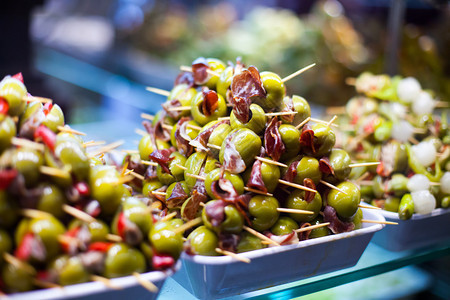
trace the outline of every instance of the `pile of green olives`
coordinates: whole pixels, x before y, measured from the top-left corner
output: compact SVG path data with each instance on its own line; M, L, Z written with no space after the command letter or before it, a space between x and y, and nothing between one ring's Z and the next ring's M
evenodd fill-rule
M336 228L328 227L318 228L300 236L294 231L302 227L326 222L323 215L324 207L331 206L338 218L347 225L347 231L360 228L362 212L359 206L361 198L359 188L348 180L351 172L351 158L345 150L335 148L336 137L329 124L310 121L311 111L308 102L300 96L287 96L285 84L277 74L270 72L259 72L254 66L247 68L240 62L225 64L218 59L196 59L191 72L184 71L180 74L163 107L154 117L152 122L144 121L147 132L139 142L139 154L132 158L141 162L148 168L141 188L134 187L136 192L153 199L154 205L170 214L174 214L178 220L192 224L184 233L186 240L184 247L187 253L212 256L221 255L216 248L237 253L265 248L269 245L245 229L250 228L274 240L283 240L283 244L297 243L299 239L314 238L339 233ZM201 61L207 72L197 73ZM337 186L333 190L323 182ZM251 92L245 89L252 85ZM302 187L310 188L306 192Z
M380 162L379 166L366 166L351 170L350 178L356 179L365 174L365 179L361 183L361 193L366 202L391 212L396 212L401 220L410 219L414 213L428 214L437 208L448 208L450 204L450 134L447 112L437 115L438 104L432 91L423 89L418 81L412 77L403 78L400 76L374 75L370 73L363 73L356 80L356 90L359 95L349 100L346 106L346 113L341 120L341 125L351 129L341 134L341 143L353 159Z
M64 115L58 104L25 98L28 92L19 75L5 77L0 83L0 290L4 293L22 292L54 284L63 286L91 281L96 276L114 278L154 270L173 268L183 249L183 235L176 230L183 223L181 219L162 219L166 212L154 207L151 198L133 192L132 183L123 166L109 165L101 157L92 155L86 151L88 144L84 142L79 133L65 126ZM144 189L150 190L182 178L182 170L161 183L157 180L152 184L144 185ZM181 156L173 161L184 165L186 159ZM144 142L140 146L145 152L151 141ZM162 141L157 146L169 145Z

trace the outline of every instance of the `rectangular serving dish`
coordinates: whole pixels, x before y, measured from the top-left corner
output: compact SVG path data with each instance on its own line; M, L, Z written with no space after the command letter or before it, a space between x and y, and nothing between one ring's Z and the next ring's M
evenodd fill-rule
M400 220L397 213L382 210L378 211L384 216L386 220L400 223L396 226L389 226L381 232L376 233L373 239L374 243L375 243L390 251L402 251L415 249L446 241L450 239L450 209L444 209L440 208L434 210L432 213L424 215L414 214L410 220Z
M59 288L53 288L13 294L8 294L8 299L15 300L21 300L38 299L42 300L59 299L105 300L118 299L156 299L159 293L151 293L140 285L134 276L123 277L111 279L111 283L121 289L112 289L99 282L90 282L72 285ZM151 281L160 291L166 279L174 274L181 266L180 259L173 270L159 271L153 271L141 274L141 277L145 280Z
M299 244L274 247L242 253L242 256L252 260L249 264L244 263L227 256L210 257L197 255L192 256L182 253L183 267L172 277L189 292L200 299L220 298L297 280L352 266L356 264L376 231L381 230L385 225L364 223L363 228L350 232L333 235L299 242ZM385 221L384 217L373 210L363 209L364 218L370 220Z

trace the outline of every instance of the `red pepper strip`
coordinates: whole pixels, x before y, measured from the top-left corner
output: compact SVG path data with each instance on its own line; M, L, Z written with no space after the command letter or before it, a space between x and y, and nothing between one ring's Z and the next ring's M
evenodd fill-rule
M154 254L152 258L152 262L153 268L157 270L161 270L166 269L172 267L175 263L175 259L172 257L168 255L160 254Z
M23 83L24 83L23 76L21 72L20 72L16 74L11 77L21 81Z
M38 280L45 281L50 281L50 272L46 270L41 270L37 272L36 276Z
M54 105L50 102L48 102L44 104L43 109L44 114L47 115L51 110L53 106Z
M25 261L31 256L31 249L34 237L33 233L28 233L26 234L25 234L16 250L15 249L14 255L19 259Z
M90 244L88 248L88 251L99 251L105 253L108 251L111 246L113 246L114 243L106 242L95 242L91 244Z
M125 238L123 234L126 226L126 221L127 221L125 216L123 212L120 212L118 219L117 226L117 231L120 237Z
M77 235L80 229L80 226L76 227L67 231L68 232L64 233L64 236L75 238ZM61 249L62 247L63 252L68 253L69 251L69 242L68 242L64 240L60 241Z
M5 99L1 98L0 99L0 114L7 114L7 113L9 109L9 105L7 101Z
M37 139L41 139L48 148L53 152L55 147L56 141L56 134L51 130L47 127L43 125L41 125L35 130L34 134L34 138Z
M0 190L4 190L8 188L11 183L16 177L18 175L18 171L15 169L9 169L5 170L0 170Z

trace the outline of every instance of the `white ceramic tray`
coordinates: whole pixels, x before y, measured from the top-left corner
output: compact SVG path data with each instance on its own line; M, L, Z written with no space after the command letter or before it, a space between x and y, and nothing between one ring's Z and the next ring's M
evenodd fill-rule
M196 255L192 256L182 253L183 267L172 277L192 294L201 299L207 299L224 297L297 280L352 266L356 264L376 231L381 230L385 225L364 223L363 228L350 232L303 241L293 245L267 248L240 254L251 259L251 263L247 264L226 256L213 257ZM365 219L384 221L384 217L373 210L363 209Z
M112 284L122 288L117 290L106 287L103 283L97 282L90 282L72 285L61 288L53 288L13 294L9 294L7 299L15 300L58 299L108 300L117 299L156 299L159 293L151 293L140 285L133 276L126 276L110 280ZM143 279L151 281L160 290L166 279L180 269L181 265L181 261L179 260L176 265L174 270L158 271L153 271L141 274Z
M450 209L441 209L435 209L432 213L424 215L414 214L410 220L401 221L397 213L380 210L378 211L389 221L399 222L399 225L395 226L388 226L382 231L374 235L373 242L391 251L402 251L415 249L446 241L450 239Z

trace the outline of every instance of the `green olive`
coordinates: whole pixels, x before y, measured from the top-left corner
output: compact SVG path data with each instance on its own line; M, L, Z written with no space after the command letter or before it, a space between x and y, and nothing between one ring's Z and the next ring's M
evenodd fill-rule
M450 206L450 196L446 196L441 199L441 205L439 205L443 208L449 208Z
M302 184L304 183L304 179L308 178L314 181L315 184L318 184L321 179L322 173L320 172L318 160L312 157L306 156L302 158L297 166L297 174L295 178L294 177L294 182L298 184Z
M96 242L102 241L106 241L107 240L107 236L109 233L109 229L107 224L101 220L97 219L93 222L87 223L85 223L77 219L73 219L69 224L68 229L71 230L77 227L84 226L86 226L89 231L90 235L91 235L90 240L91 243Z
M379 198L384 198L385 191L384 186L384 182L382 177L378 175L374 177L372 187L372 191L375 197L376 198L381 199Z
M331 153L329 157L330 164L334 171L334 177L338 182L346 180L349 176L351 172L351 168L349 166L351 163L351 159L349 155L345 150L339 149L332 149Z
M215 250L218 246L219 240L215 232L209 229L205 226L200 226L190 233L187 238L189 242L191 248L190 248L193 253L198 255L215 256L219 255Z
M122 203L122 211L126 218L130 221L137 225L143 234L147 235L153 224L152 216L149 212L147 205L138 198L136 197L127 197Z
M173 125L176 123L176 120L166 114L166 111L162 110L159 110L154 116L154 120L153 118L152 125L154 126L160 121L162 120L164 124Z
M38 181L40 177L40 172L39 168L43 165L44 159L42 153L36 150L24 148L19 148L14 151L12 158L12 165L14 169L15 169L24 176L26 185L29 187L35 185Z
M408 167L408 157L405 145L394 140L390 140L387 144L383 145L381 152L382 156L382 160L383 162L385 155L389 161L393 159L392 169L392 173L401 173L405 171Z
M298 214L290 213L289 216L298 222L309 222L315 219L318 215L322 207L322 199L319 193L315 193L313 200L308 203L305 199L305 191L297 189L290 194L287 199L286 207L292 209L296 209L312 211L315 214L311 215Z
M407 188L408 178L402 174L393 174L390 181L388 183L388 192L394 193L395 196L399 197L408 192L408 186ZM395 212L398 209L394 209Z
M232 135L230 143L233 144L237 152L238 152L245 163L246 166L248 166L254 161L255 157L260 153L262 144L260 137L250 130L245 128L241 128L230 132L229 136ZM228 136L222 144L221 149L219 155L219 161L224 165L224 155L228 138Z
M106 216L110 216L114 214L118 208L121 203L122 196L126 190L123 185L119 183L120 174L118 172L113 166L98 166L91 168L90 173L89 184L91 188L91 194L92 198L96 200L100 203L102 214Z
M51 130L54 132L58 132L58 126L64 126L65 121L63 112L59 105L55 104L54 103L51 109L46 115L46 119L41 123L46 126Z
M325 236L330 235L332 234L330 230L327 226L322 227L316 228L312 230L311 231L308 237L311 239L317 238ZM316 219L310 222L311 225L315 225L323 223L323 217L319 215Z
M293 95L292 98L294 109L294 110L298 113L294 115L294 119L291 125L296 126L301 123L306 119L311 116L311 110L309 104L303 97L295 95Z
M55 217L60 218L64 216L64 212L62 209L63 204L65 204L66 200L64 195L60 188L56 185L52 184L43 184L42 194L37 205L37 209L47 212L55 216Z
M263 162L261 164L261 171L262 179L269 193L273 193L278 185L278 181L280 178L280 169L278 166L271 164ZM249 179L251 174L252 168L247 168L243 175L244 182L248 182Z
M78 135L66 132L61 132L56 135L56 146L57 146L62 143L67 142L72 142L81 146L82 146L83 142L83 139Z
M400 198L396 197L387 197L385 202L384 203L384 209L388 211L394 212L398 212L399 207L400 203Z
M214 182L219 180L220 179L221 169L217 168L208 173L205 179L205 187L208 194L211 198L215 198L214 194L212 193L211 186ZM230 173L231 172L225 171L224 172L224 178L231 181L238 194L243 194L244 192L244 183L242 179L239 175Z
M138 146L139 155L142 160L149 160L149 156L150 154L158 149L166 149L170 148L170 145L166 142L159 139L156 139L156 149L154 146L151 138L149 134L145 134L141 139Z
M190 194L190 190L185 181L177 181L179 182L174 182L171 184L169 186L166 191L166 197L165 195L166 203L167 207L171 209L174 208L179 208L181 207L181 203L180 205L175 205L169 201L167 201L172 195L173 190L177 184L181 185L182 188L185 194L188 195Z
M209 138L208 143L216 146L221 147L222 144L224 140L230 132L231 131L231 127L228 123L223 123L216 127L212 133ZM209 148L211 156L217 159L219 158L219 152L220 150L212 148ZM200 132L201 132L216 124L219 121L212 121L204 126Z
M221 73L218 80L216 85L217 87L217 93L220 94L225 100L227 97L227 92L231 84L233 76L234 70L233 66L229 66Z
M278 235L284 235L292 233L292 231L299 228L299 226L296 221L291 218L283 216L281 216L272 227L271 229L270 229L273 234Z
M226 115L227 113L227 107L225 99L219 94L217 94L218 98L217 107L212 113L211 115L207 115L203 110L202 106L205 99L205 95L204 95L203 91L199 91L196 96L192 99L191 106L191 114L194 120L195 121L202 126L208 123Z
M149 239L157 252L161 254L168 254L176 259L179 257L183 249L183 242L182 235L174 231L175 227L169 222L160 222L155 223L149 233Z
M400 219L403 220L407 220L411 218L414 213L414 202L413 202L411 194L407 193L401 198L398 210L398 214Z
M242 231L240 235L240 239L237 248L237 252L240 253L246 252L254 250L262 249L266 247L265 245L261 243L261 239L245 231Z
M151 192L156 190L162 187L163 185L159 180L155 179L151 180L145 180L143 184L142 193L144 196L149 197L151 196Z
M0 228L9 228L16 223L16 222L18 218L18 208L16 202L9 198L8 195L5 190L0 190Z
M11 140L16 134L16 126L12 118L6 115L1 115L0 113L0 154L11 145Z
M8 232L4 231L6 230L0 229L0 267L2 264L3 258L3 254L6 252L10 252L12 249L12 242L11 238L8 233Z
M384 120L380 125L375 128L374 135L374 139L378 142L382 142L388 140L391 136L392 129L393 123L390 121Z
M218 234L221 232L233 233L237 234L242 231L244 223L244 218L234 205L227 205L224 209L225 217L222 223L217 227L212 225L206 213L206 209L202 209L202 219L205 226L214 231ZM215 202L220 200L212 200L205 205L213 205Z
M171 134L171 142L174 147L177 147L177 141L175 137L175 134L179 127L180 126L179 123L177 123L172 127ZM192 127L186 127L185 133L192 139L195 139L197 136L199 132L199 130L191 128ZM191 121L187 121L187 125L188 124L199 127L198 126L200 125L198 123L192 120Z
M113 278L125 276L130 275L134 272L141 273L145 271L146 267L145 257L141 252L122 243L119 243L112 246L108 249L107 254L105 259L105 263L104 276L108 278Z
M270 110L281 107L282 101L285 96L286 92L285 86L280 77L276 74L272 72L261 72L260 74L262 83L264 88L266 92L266 98L262 100L254 102L266 110Z
M177 84L171 91L168 97L167 101L175 100L175 99L179 101L181 104L181 106L190 106L192 99L194 98L197 93L196 89L187 85L188 84ZM189 115L189 111L181 111L179 116L187 116Z
M165 185L169 185L174 182L176 181L180 181L184 179L184 169L181 168L176 165L178 165L184 167L186 160L186 159L183 155L178 152L174 152L170 154L170 157L173 158L168 164L169 169L171 172L171 174L164 172L161 166L159 164L157 167L157 174L159 181Z
M43 104L39 102L35 101L36 102L30 102L26 105L24 110L20 117L19 128L23 128L22 127L25 123L27 121L32 117L37 115L35 114L39 113L40 115L38 119L44 119L45 115L43 111Z
M252 226L255 230L259 231L263 231L268 229L272 227L278 219L279 215L278 209L280 206L277 199L269 196L258 195L253 197L252 197L248 205L248 210L252 218Z
M68 141L58 144L55 148L55 154L65 166L69 166L73 174L80 180L84 180L88 178L90 165L89 164L89 160L82 146L78 144L73 142Z
M363 214L362 210L359 207L356 212L352 219L352 223L353 222L355 226L354 230L362 228L362 224Z
M28 270L22 267L11 264L6 264L2 270L2 280L4 285L9 292L23 292L31 290L33 287L33 281L35 274L28 272ZM30 266L33 269L34 268Z
M360 192L357 186L350 182L345 181L337 185L339 189L346 193L345 194L335 189L333 189L328 193L327 200L328 205L332 206L336 211L338 215L344 218L350 218L356 213L359 204L361 200Z
M8 114L12 116L18 116L25 110L26 102L22 100L27 94L27 90L24 84L19 80L15 78L11 77L5 77L0 83L0 94L8 103L9 107Z
M206 160L207 154L206 152L194 152L186 161L185 165L186 169L184 172L184 176L186 183L190 190L191 189L192 189L197 181L197 179L186 175L187 174L199 175L200 172L203 164Z
M316 153L315 151L314 156L319 157L327 155L331 151L334 146L336 141L336 137L329 125L318 123L313 126L312 129L314 132L314 140Z
M300 149L300 133L294 126L286 124L282 124L281 126L280 124L279 130L283 144L285 145L285 152L281 155L281 160L284 161L288 160L294 157L299 153Z
M90 281L90 275L88 271L84 267L81 260L78 256L74 256L70 257L65 255L58 258L53 262L52 267L57 273L59 278L58 283L63 286L81 283Z
M209 74L209 78L207 82L205 84L209 89L213 89L215 90L220 77L220 75L226 68L227 66L221 60L214 58L207 58L206 60L211 71L215 72L215 73L219 74L219 76Z
M259 105L255 104L250 104L250 118L247 123L243 123L237 119L233 111L231 112L230 116L230 120L231 128L233 129L246 128L251 130L257 134L262 133L265 127L266 123L266 118L264 110Z

